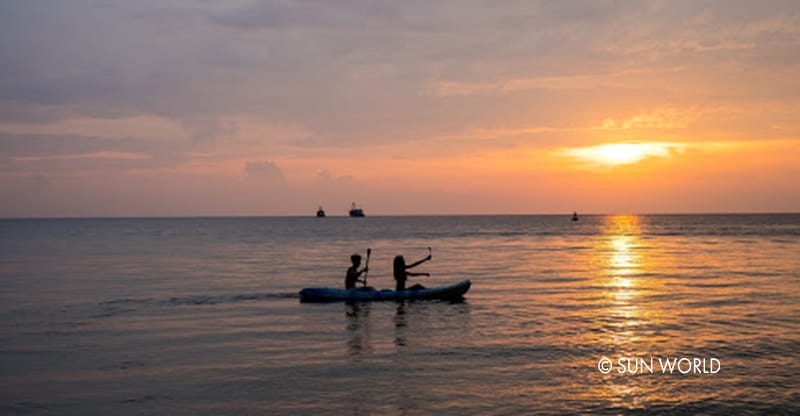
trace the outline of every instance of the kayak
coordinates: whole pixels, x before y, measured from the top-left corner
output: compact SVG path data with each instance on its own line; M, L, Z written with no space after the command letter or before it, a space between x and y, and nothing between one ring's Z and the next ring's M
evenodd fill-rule
M353 301L372 301L395 300L427 299L460 300L469 289L471 284L470 280L465 280L455 284L424 289L396 291L392 290L377 290L372 287L357 288L349 290L338 288L304 288L299 292L301 301L308 302Z
M414 290L405 290L401 291L387 290L377 290L372 287L365 287L348 290L339 288L307 288L303 289L299 292L301 300L307 302L346 301L372 301L395 300L428 299L457 300L462 298L465 293L469 290L471 283L468 279L452 285Z

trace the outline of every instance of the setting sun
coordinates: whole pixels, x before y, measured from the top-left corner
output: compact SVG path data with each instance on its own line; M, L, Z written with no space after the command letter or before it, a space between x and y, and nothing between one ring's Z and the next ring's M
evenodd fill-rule
M616 143L571 149L565 150L568 155L591 162L607 165L620 165L636 163L648 157L666 157L670 155L672 151L682 149L681 145L673 143Z

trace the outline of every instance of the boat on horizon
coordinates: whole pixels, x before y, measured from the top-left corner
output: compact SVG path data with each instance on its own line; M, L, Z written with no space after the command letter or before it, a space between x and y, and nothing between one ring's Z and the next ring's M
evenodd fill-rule
M575 211L573 214L572 218L570 219L573 221L578 221L579 219L577 212Z
M365 217L365 215L362 209L357 206L355 202L351 203L351 208L349 212L349 216L352 217Z
M326 215L322 207L323 206L319 206L319 207L316 213L316 217L317 217L321 218L326 216Z

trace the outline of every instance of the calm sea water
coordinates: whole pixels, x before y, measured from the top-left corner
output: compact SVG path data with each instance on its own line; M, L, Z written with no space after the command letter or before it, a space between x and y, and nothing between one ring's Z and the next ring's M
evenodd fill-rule
M585 216L577 223L564 216L301 218L2 220L0 233L0 413L108 415L149 414L436 415L549 414L800 414L800 215L705 215L701 216ZM306 286L342 286L350 254L372 248L369 282L379 288L392 287L391 260L398 253L412 261L427 255L426 246L433 246L433 261L418 268L433 275L415 280L429 286L469 279L474 283L464 302L411 302L300 304L296 291ZM721 367L716 374L644 373L638 374L600 373L597 363L603 357L675 358L686 357L718 358Z

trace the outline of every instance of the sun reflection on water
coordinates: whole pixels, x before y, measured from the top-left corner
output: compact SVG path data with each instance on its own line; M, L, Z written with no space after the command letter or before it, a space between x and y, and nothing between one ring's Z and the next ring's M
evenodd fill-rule
M594 244L596 269L593 278L595 285L601 292L594 319L598 336L589 339L607 356L638 356L650 354L656 341L652 328L660 322L660 314L647 298L658 291L659 283L652 277L659 267L651 257L653 248L641 236L640 218L632 215L607 217L603 226L603 234ZM651 393L652 388L642 378L605 376L594 374L598 378L587 393L591 396L628 408L640 407L641 398Z
M640 267L640 256L633 251L635 244L635 237L630 235L616 235L611 237L610 243L611 253L609 261L609 268L614 270L617 274L622 275L630 274Z
M606 289L606 298L610 299L611 311L614 316L632 319L638 318L639 308L635 302L639 296L639 279L635 276L640 273L645 266L641 251L642 245L639 240L639 225L638 218L634 216L616 216L608 218L604 228L605 236L600 242L599 252L604 253L603 257L601 278Z

